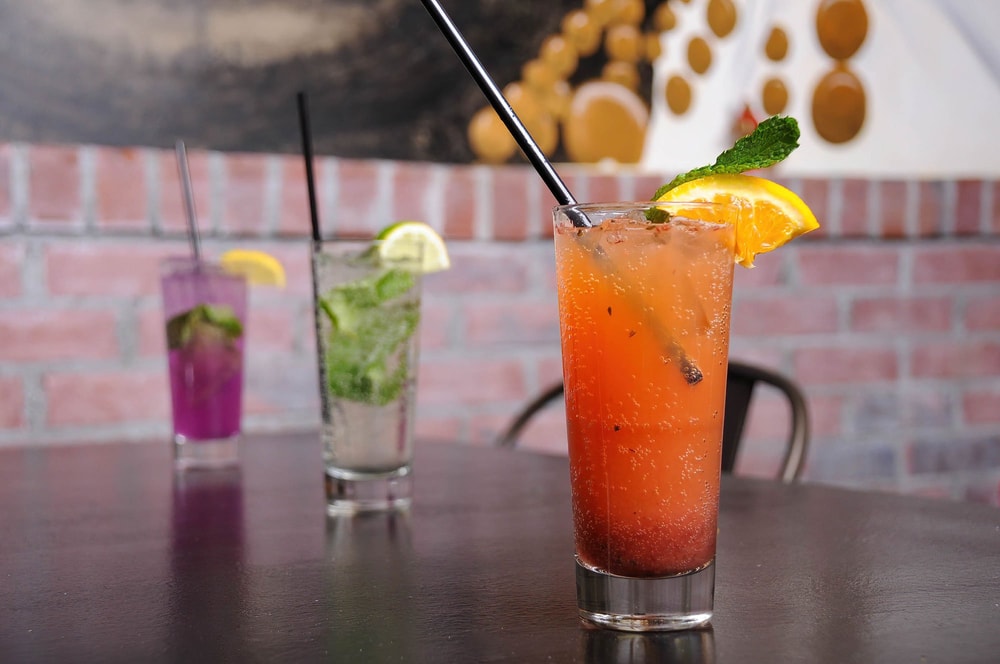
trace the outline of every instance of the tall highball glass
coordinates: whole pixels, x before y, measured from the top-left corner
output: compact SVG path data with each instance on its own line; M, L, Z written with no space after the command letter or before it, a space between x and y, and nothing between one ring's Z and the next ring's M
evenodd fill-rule
M313 251L314 299L316 318L327 512L332 515L405 508L410 505L412 488L413 431L420 314L421 276L403 263L388 262L379 256L378 242L332 241ZM420 255L406 260L419 262Z
M178 469L210 468L235 465L239 460L238 442L241 431L242 401L244 374L244 347L247 316L247 284L244 277L225 272L217 262L178 257L165 259L161 266L161 283L172 412L174 458Z
M555 207L553 215L575 541L578 609L583 618L600 626L629 631L676 630L707 624L713 612L717 523L734 255L733 226L722 222L737 211L729 206L693 203L614 203ZM591 228L573 225L584 216L592 222Z

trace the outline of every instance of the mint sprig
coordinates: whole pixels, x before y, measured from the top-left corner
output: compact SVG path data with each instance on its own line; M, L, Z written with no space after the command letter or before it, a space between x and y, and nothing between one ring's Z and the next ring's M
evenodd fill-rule
M207 339L211 337L224 342L230 342L242 336L243 326L231 307L224 305L199 304L191 309L171 317L166 324L167 345L169 350L177 350L185 347L195 339Z
M404 270L388 269L377 274L339 285L318 299L319 305L330 321L331 328L325 344L324 357L327 381L331 394L342 399L379 406L385 405L397 399L409 380L411 369L404 351L419 324L419 302L405 296L416 284L414 275Z
M737 174L752 170L767 168L785 159L798 145L800 131L796 119L786 116L772 116L761 122L752 133L739 139L732 147L719 155L714 164L697 168L676 176L673 180L657 189L651 200L657 200L668 191L686 182L711 175L726 174Z

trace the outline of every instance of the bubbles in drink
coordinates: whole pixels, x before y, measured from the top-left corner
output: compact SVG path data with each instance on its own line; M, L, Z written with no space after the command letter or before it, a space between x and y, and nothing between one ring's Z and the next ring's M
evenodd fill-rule
M587 565L630 576L661 576L699 568L712 560L716 529L714 504L717 499L725 367L711 359L725 353L729 335L715 327L727 300L712 293L717 280L730 283L734 252L720 237L732 231L716 225L676 218L667 224L650 225L640 213L638 218L616 218L583 232L578 229L556 230L562 333L567 369L567 404L578 555ZM664 338L679 340L690 360L703 372L703 380L693 387L685 381L676 352L664 344ZM593 247L603 250L598 259Z

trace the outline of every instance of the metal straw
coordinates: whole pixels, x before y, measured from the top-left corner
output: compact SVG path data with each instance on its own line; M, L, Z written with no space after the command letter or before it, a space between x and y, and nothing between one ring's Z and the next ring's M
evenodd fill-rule
M302 149L305 167L311 226L312 245L310 255L310 264L314 321L314 337L319 358L318 371L320 406L322 422L327 423L331 421L331 403L327 396L327 378L326 363L323 357L322 328L320 317L320 297L317 264L322 254L322 245L316 196L313 163L313 145L308 106L308 98L306 92L300 90L297 94L298 114Z
M556 199L562 205L576 205L576 200L521 121L512 107L470 47L457 27L437 0L422 0L423 4L447 39L519 146L534 167ZM592 224L581 211L571 210L568 214L575 226L590 227Z
M175 146L176 157L181 184L183 197L188 225L189 238L193 256L196 262L201 260L200 240L193 193L186 148L183 140L177 140Z
M311 129L308 107L308 99L305 91L300 91L297 95L297 101L302 148L305 167L308 198L311 224L312 239L314 244L314 249L318 250L321 244L321 238L315 188L315 180L313 166L313 151Z
M488 100L559 203L566 206L575 206L577 202L541 150L468 44L458 29L437 0L421 0L423 4L479 86ZM686 354L682 348L665 329L661 334L670 355L678 360L678 365L686 381L691 385L702 381L702 373ZM576 207L569 207L564 211L575 227L592 227L592 223L584 211ZM595 250L595 257L601 254Z

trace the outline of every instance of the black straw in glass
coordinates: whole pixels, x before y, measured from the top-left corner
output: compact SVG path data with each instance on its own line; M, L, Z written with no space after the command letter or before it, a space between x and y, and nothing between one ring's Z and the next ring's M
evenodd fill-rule
M437 0L422 0L423 4L472 76L519 146L557 200L562 205L575 205L577 202L530 134L456 26ZM570 215L575 226L590 227L592 224L583 213L573 210Z
M307 188L310 213L312 237L314 245L318 248L321 243L321 239L315 189L315 181L313 167L313 151L307 94L301 90L297 95L298 111L302 146L303 156L305 164Z

